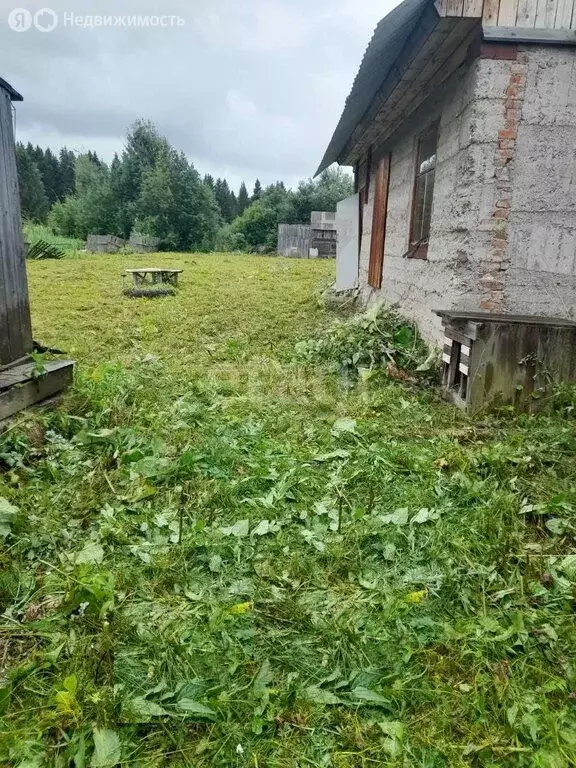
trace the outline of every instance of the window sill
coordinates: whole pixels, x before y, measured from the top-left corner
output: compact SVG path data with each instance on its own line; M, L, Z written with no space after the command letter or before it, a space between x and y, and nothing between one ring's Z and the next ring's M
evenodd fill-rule
M405 255L405 258L414 259L427 260L428 250L428 242L423 243L418 243L411 245L408 251Z

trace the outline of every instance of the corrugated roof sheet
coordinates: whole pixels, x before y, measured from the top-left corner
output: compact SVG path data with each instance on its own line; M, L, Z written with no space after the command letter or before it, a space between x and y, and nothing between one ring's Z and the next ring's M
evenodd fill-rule
M343 113L317 172L318 174L338 160L353 132L362 119L393 67L396 60L410 35L415 28L424 9L432 0L405 0L379 22L363 58L359 71L354 81L351 92L347 99Z
M23 101L23 97L7 82L4 79L0 78L0 88L1 88L8 92L9 96L12 101Z

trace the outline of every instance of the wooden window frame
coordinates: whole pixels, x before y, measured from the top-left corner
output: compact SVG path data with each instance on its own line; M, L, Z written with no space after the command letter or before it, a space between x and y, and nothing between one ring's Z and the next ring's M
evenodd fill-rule
M391 153L386 153L381 159L378 164L375 177L373 215L370 249L370 257L368 275L368 285L379 290L382 286L387 219L391 161Z
M419 171L419 162L420 148L423 140L433 134L435 134L436 142L436 159L434 167L434 186L432 192L430 215L430 220L432 215L435 187L437 163L437 155L439 136L439 119L432 123L423 131L418 136L415 143L415 161L409 235L409 247L406 257L416 259L427 260L428 254L430 230L426 237L418 240L414 240L414 232L416 213L418 182L422 175Z

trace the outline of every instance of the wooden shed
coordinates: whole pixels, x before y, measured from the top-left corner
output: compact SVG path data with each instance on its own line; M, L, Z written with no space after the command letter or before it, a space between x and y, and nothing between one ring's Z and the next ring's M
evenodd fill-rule
M31 358L33 344L18 184L13 127L13 102L22 101L22 97L5 81L0 78L0 422L19 410L56 394L72 380L73 366L71 361L46 361L39 370Z

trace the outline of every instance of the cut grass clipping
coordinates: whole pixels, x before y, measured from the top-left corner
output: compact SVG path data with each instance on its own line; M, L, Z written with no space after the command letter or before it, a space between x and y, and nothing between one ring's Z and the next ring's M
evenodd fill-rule
M70 352L79 362L75 387L58 409L21 416L0 438L0 765L13 767L122 766L406 768L480 767L561 768L576 763L574 626L576 469L573 395L565 392L558 413L472 422L415 385L375 376L343 388L340 364L333 373L293 355L301 339L322 338L334 319L317 305L313 290L334 269L330 263L239 256L162 255L161 262L185 268L179 294L155 302L121 297L122 257L101 255L82 259L29 263L36 338ZM391 341L387 325L385 344L398 368L415 377L425 353L415 338ZM372 348L356 361L368 370L378 353Z
M321 365L331 372L336 373L353 382L359 378L365 381L375 373L382 372L391 378L416 384L416 376L422 383L436 373L434 364L439 356L429 350L420 335L416 326L394 310L379 302L365 312L343 320L338 319L331 323L327 329L315 338L296 344L296 360Z

